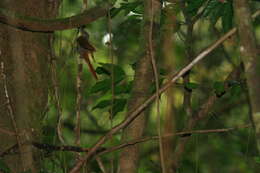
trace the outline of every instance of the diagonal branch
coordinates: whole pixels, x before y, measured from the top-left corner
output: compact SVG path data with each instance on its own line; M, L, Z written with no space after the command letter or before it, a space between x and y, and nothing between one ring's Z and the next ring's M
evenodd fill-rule
M99 147L107 141L110 137L111 136L127 126L150 104L156 99L156 94L154 94L149 98L141 105L133 110L131 114L122 122L113 128L102 137L98 140L98 141L84 157L77 162L75 166L71 169L69 173L77 173L83 165L84 163L88 161L99 148ZM214 43L203 51L197 56L196 55L195 59L178 72L174 75L171 78L159 91L159 94L162 94L164 92L181 77L194 66L204 58L210 53L227 39L235 33L236 33L237 29L233 28ZM254 13L253 17L257 17L258 14L259 16L259 12L258 11L256 16Z
M74 16L65 18L57 19L43 19L29 16L25 16L3 9L0 8L0 23L6 24L13 27L24 30L38 32L54 32L52 31L71 29L79 27L83 25L85 25L94 21L101 17L105 16L107 14L108 10L111 6L111 5L107 3L103 3L97 7L92 8Z

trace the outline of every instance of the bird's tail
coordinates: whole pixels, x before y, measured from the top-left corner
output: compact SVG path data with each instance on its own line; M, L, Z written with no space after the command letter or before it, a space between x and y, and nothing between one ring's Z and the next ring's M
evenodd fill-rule
M89 70L96 80L98 80L98 78L94 68L91 63L89 57L89 53L88 52L84 52L82 56L83 60L84 59L88 66Z

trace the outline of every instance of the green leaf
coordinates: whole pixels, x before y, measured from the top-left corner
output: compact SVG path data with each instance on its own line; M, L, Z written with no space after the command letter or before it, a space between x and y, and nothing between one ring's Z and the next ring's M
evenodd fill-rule
M10 173L12 171L10 169L2 159L0 159L0 172L6 173Z
M106 92L110 89L111 89L112 84L112 80L111 78L109 79L105 79L101 81L99 81L93 86L92 87L90 90L90 94L96 93L99 92ZM125 78L125 74L124 71L122 71L117 68L115 68L114 71L114 85L118 84L120 82Z
M132 89L133 85L133 80L129 82L127 86L127 92L130 93Z
M242 92L242 89L240 85L235 85L233 86L232 86L230 90L231 94L231 96L240 96Z
M96 93L101 91L105 92L109 90L111 87L111 80L109 79L105 79L101 81L98 81L90 90L90 92L91 94Z
M122 5L118 8L113 8L110 10L110 14L112 18L119 14L122 11L124 11L124 15L128 15L131 11L136 11L140 12L140 8L139 10L135 9L143 3L139 1L135 1L137 2L126 3L122 3L119 5Z
M135 1L137 2L127 3L122 3L121 6L122 4L122 9L126 10L125 11L125 15L129 14L129 13L135 9L140 5L143 3L139 1Z
M220 97L221 96L225 93L225 87L223 82L220 82L218 81L214 83L213 86L213 87L215 91L216 95Z
M190 14L192 16L196 15L198 10L199 10L199 9L203 4L205 1L206 0L189 0L188 3L187 9L186 9L189 15Z
M114 99L113 106L113 112L112 116L114 116L118 113L124 110L125 106L127 102L127 100L125 99ZM104 109L102 108L110 107L110 111L111 110L112 100L110 99L108 100L103 100L101 101L96 105L92 108L92 110L97 109Z
M218 20L223 14L223 9L225 5L225 4L222 3L217 0L211 0L205 9L203 16L203 17L207 17L209 18L211 23L214 25L215 25Z
M114 91L115 95L121 94L124 93L128 93L128 90L127 85L117 85L116 87L115 85L115 90Z
M232 2L228 2L224 4L223 13L222 18L221 16L222 22L222 27L224 32L226 32L230 30L232 28L233 24L233 11Z
M118 65L107 63L99 63L103 66L101 68L100 66L100 71L102 68L102 72L106 74L111 76L112 72L113 69L114 79L116 83L117 83L117 82L122 80L125 76L125 73L123 69Z
M191 82L187 83L185 83L185 88L187 88L189 90L197 89L199 85L199 84Z
M118 113L124 110L125 106L127 102L127 100L125 99L116 99L114 100L113 111L112 117L113 115L113 117Z
M255 162L259 164L260 164L260 156L256 156L258 157L254 157Z
M240 82L235 80L229 80L228 82L228 86L231 87L235 85L240 85Z
M159 74L165 76L163 75L167 75L167 73L166 69L162 68L159 69Z
M111 105L111 100L103 100L99 102L92 108L92 110L97 109L102 109Z
M103 67L97 67L96 70L97 74L101 74L99 75L103 74L110 75L110 72L106 69Z
M115 17L122 9L123 8L113 8L110 10L110 14L111 18Z

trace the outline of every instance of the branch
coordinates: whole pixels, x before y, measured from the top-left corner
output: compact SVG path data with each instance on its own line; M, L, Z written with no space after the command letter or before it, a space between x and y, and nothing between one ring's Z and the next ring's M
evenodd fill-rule
M244 128L246 128L253 127L249 124L245 125L243 125L235 127L218 129L197 130L184 131L182 132L171 133L161 136L164 138L166 138L176 136L183 137L190 136L193 134L202 134L219 133L223 133L228 132L239 129ZM146 137L139 139L129 141L125 143L121 144L118 145L104 150L97 153L99 154L95 155L98 156L108 153L118 150L122 149L123 148L140 143L146 142L152 140L158 140L159 138L159 136L149 136L151 137Z
M6 24L13 27L24 30L38 32L51 32L61 30L71 29L80 27L80 26L88 24L106 15L111 5L107 3L104 3L99 6L83 12L77 15L70 17L58 19L44 19L28 16L24 16L20 14L8 11L8 10L0 8L0 23Z
M156 99L156 94L154 94L149 98L144 102L144 103L133 110L125 120L113 128L107 133L102 137L101 137L91 150L81 159L77 162L75 166L71 169L69 173L77 173L86 161L88 161L93 154L98 150L100 146L106 142L110 137L111 136L116 133L120 130L124 128L128 125L151 103ZM233 28L218 40L199 54L195 59L183 68L172 77L159 91L159 94L162 94L164 92L183 75L204 58L210 53L227 39L235 33L236 33L237 29Z

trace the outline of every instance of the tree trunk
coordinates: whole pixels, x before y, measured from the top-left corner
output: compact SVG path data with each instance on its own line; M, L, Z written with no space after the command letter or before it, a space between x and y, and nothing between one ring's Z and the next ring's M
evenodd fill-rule
M160 2L157 0L144 0L144 17L143 36L143 40L140 47L144 48L143 56L138 63L136 69L132 94L131 98L128 104L128 111L129 109L128 116L131 112L130 111L134 109L145 101L151 94L151 85L153 84L154 78L151 61L151 58L149 52L149 38L150 22L153 22L153 49L156 49L155 37L158 30L158 25L155 21L151 21L151 15L154 19L160 8ZM120 157L119 165L120 173L135 173L137 172L139 156L139 148L138 144L133 146L130 146L122 150ZM144 111L124 130L123 141L133 140L139 138L143 135L143 130L144 132L146 122L145 111ZM153 3L153 11L151 11L151 3Z
M240 40L240 52L245 69L245 73L247 81L247 85L248 87L250 100L253 123L255 127L256 137L258 147L258 151L260 151L260 59L258 53L255 36L253 30L251 17L249 5L249 0L234 0L233 3L236 21Z
M176 61L175 56L173 53L175 40L174 42L174 32L176 29L176 22L177 10L172 9L177 8L175 3L174 5L168 5L168 6L164 8L165 19L164 23L162 27L162 38L161 42L162 50L162 56L164 61L164 65L166 69L168 74L174 70L176 66ZM171 88L169 88L165 93L167 105L165 110L165 114L164 127L163 135L165 135L176 132L176 124L175 119L176 121L175 108L175 100L174 102L175 89ZM174 145L176 138L174 137L163 138L163 148L166 172L169 173L173 172L172 166L174 154Z
M4 24L0 24L0 62L2 65L1 71L3 71L0 82L0 103L1 107L0 112L0 124L1 128L14 133L0 133L0 139L6 139L1 141L0 146L0 151L2 152L14 145L18 145L17 153L5 156L4 160L12 171L10 172L22 172L30 170L32 172L39 172L39 153L28 143L38 140L41 136L41 120L48 97L48 86L50 73L49 68L50 63L51 47L50 41L52 33L41 33L26 31L8 26ZM53 18L57 15L59 0L48 1L30 0L1 0L0 7L12 12L18 13L25 16L30 16L42 18Z

